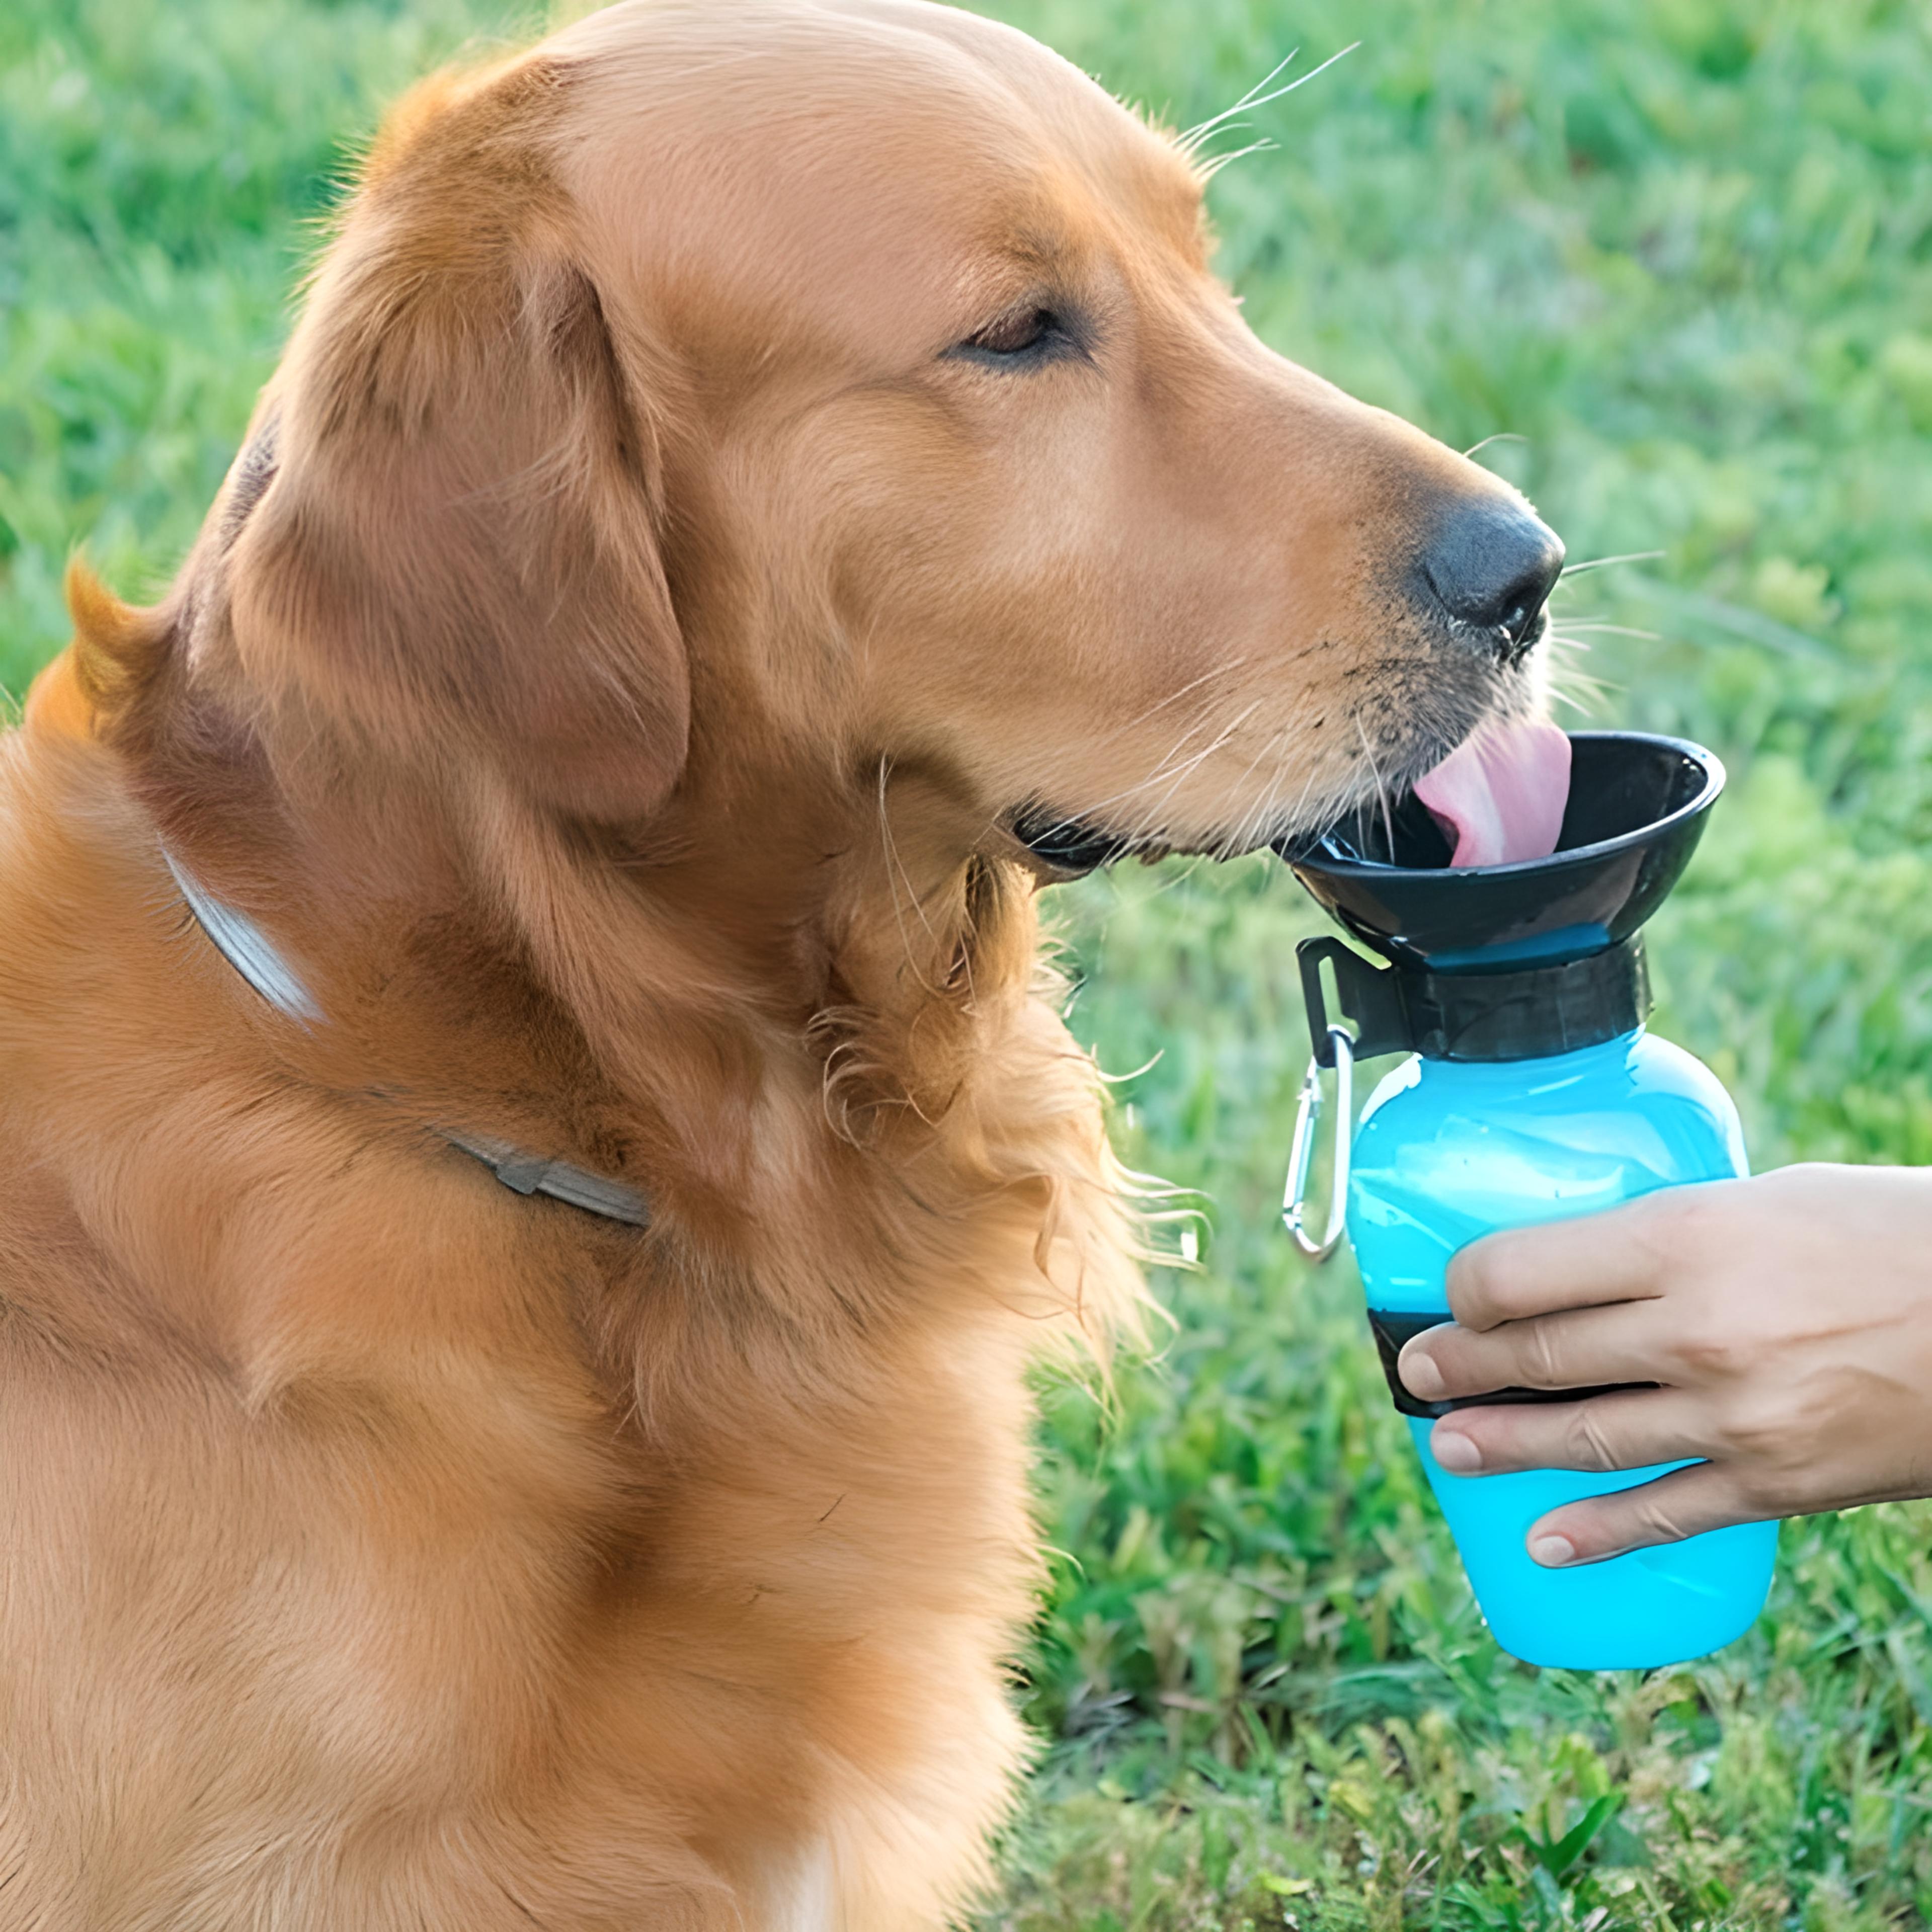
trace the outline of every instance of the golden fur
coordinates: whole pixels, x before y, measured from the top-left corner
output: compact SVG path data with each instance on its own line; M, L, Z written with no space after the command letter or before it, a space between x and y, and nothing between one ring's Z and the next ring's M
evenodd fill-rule
M0 1511L1 1926L60 1932L931 1928L968 1894L1025 1750L1000 1676L1036 1587L1024 1367L1040 1348L1133 1330L1142 1290L1092 1066L1072 1046L1036 952L1039 862L1012 834L1013 809L1042 801L1161 848L1240 850L1422 769L1480 717L1529 701L1526 677L1458 650L1392 571L1442 502L1502 494L1462 460L1263 350L1208 270L1197 178L1180 149L1022 36L915 0L622 4L488 72L434 80L400 107L375 147L224 492L167 598L134 610L76 574L75 637L0 752ZM306 1030L260 1001L185 916L161 847L260 922L313 988L326 1018ZM436 1128L482 1131L632 1184L652 1205L646 1234L500 1187ZM956 346L1030 304L1082 316L1078 351L1020 374Z

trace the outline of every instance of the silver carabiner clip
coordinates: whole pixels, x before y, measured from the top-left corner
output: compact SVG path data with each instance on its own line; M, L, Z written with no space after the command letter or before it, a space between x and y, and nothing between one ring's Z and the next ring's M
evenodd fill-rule
M1318 1242L1304 1225L1306 1189L1322 1105L1318 1059L1311 1058L1300 1094L1283 1196L1282 1221L1300 1250L1318 1264L1329 1258L1344 1232L1349 1178L1352 1112L1353 1040L1343 1028L1334 1024L1328 1029L1336 1071L1336 1112L1330 1197L1325 1234Z

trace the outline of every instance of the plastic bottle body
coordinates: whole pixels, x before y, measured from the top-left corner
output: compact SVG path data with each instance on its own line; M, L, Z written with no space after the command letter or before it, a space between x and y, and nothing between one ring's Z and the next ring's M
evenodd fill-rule
M1354 1138L1347 1226L1371 1310L1448 1316L1444 1273L1456 1250L1492 1230L1597 1212L1667 1185L1741 1175L1748 1167L1736 1109L1720 1082L1691 1055L1640 1030L1601 1045L1535 1060L1472 1063L1409 1059L1382 1081L1365 1108ZM1646 1481L1673 1465L1602 1475L1556 1470L1460 1478L1442 1471L1429 1451L1430 1420L1406 1418L1493 1636L1510 1653L1532 1664L1592 1669L1656 1666L1704 1654L1742 1634L1762 1608L1775 1556L1775 1523L1744 1525L1572 1570L1545 1570L1528 1557L1525 1536L1538 1517L1565 1502Z

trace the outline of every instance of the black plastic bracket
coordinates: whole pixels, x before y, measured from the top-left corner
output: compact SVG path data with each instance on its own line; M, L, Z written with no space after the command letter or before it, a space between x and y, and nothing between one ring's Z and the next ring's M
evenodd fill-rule
M1344 1018L1353 1022L1357 1030L1353 1052L1358 1059L1415 1050L1401 978L1394 968L1378 968L1338 939L1327 936L1302 940L1296 947L1314 1058L1324 1068L1336 1064L1331 1027ZM1334 966L1340 1012L1329 1014L1320 970L1324 960Z

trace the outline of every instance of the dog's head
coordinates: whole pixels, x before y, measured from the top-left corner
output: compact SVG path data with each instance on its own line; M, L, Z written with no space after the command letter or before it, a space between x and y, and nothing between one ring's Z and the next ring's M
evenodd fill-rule
M1562 550L1513 490L1400 421L1358 404L1262 346L1211 270L1200 172L1185 154L1058 58L1012 32L946 9L876 0L864 4L730 10L731 58L699 64L721 30L615 9L566 38L590 74L570 184L603 248L596 271L614 303L694 376L694 430L670 498L694 506L740 588L732 634L762 636L772 709L812 722L851 767L917 765L962 803L962 823L997 826L1072 866L1132 845L1235 850L1327 822L1376 787L1410 780L1485 718L1534 702L1543 608Z
M253 690L417 762L486 759L542 803L580 819L637 821L677 797L716 812L867 791L884 770L919 775L961 848L1078 867L1130 846L1235 850L1294 834L1422 771L1481 722L1534 704L1543 606L1562 552L1513 490L1408 424L1355 401L1262 345L1211 269L1199 171L1177 145L1022 34L920 0L742 0L724 8L633 0L485 76L430 84L386 130L207 537L223 556L199 620Z

